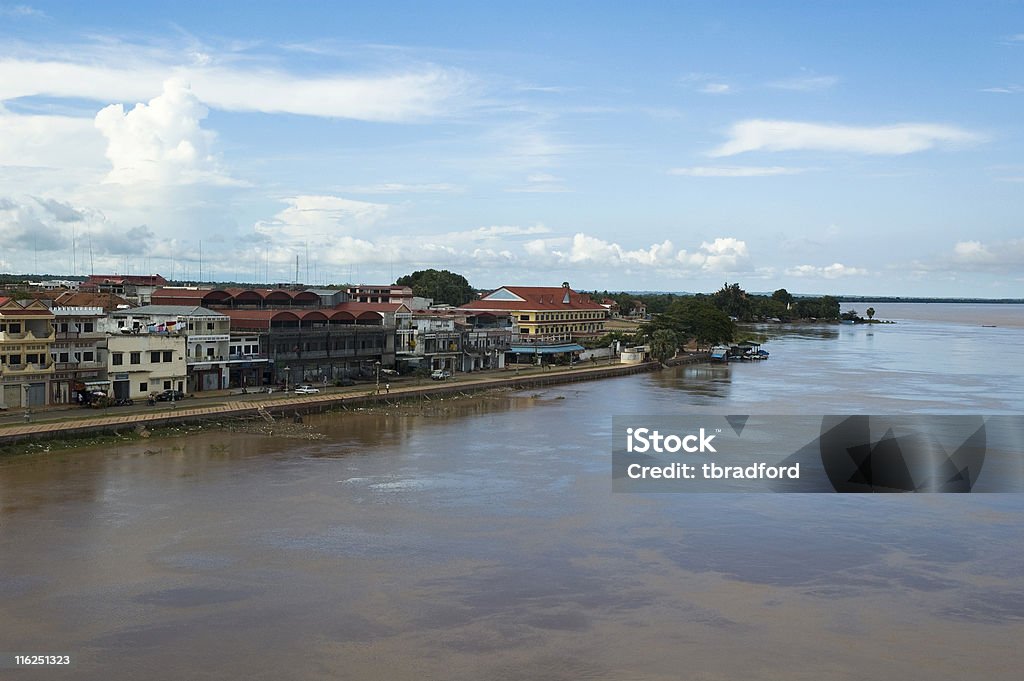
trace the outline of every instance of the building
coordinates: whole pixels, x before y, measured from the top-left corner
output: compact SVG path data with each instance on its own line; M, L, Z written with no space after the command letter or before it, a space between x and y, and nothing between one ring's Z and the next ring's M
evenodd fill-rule
M639 318L646 319L648 316L647 306L642 300L633 300L630 302L631 308L629 316Z
M157 274L150 275L94 275L87 278L79 288L84 292L112 293L123 297L137 305L147 305L151 303L151 296L159 288L169 284L163 277Z
M149 305L115 312L110 315L113 333L144 333L182 336L186 342L184 353L187 365L187 392L198 392L228 388L230 383L230 367L232 363L253 362L249 360L231 358L231 320L226 314L198 306L164 305Z
M515 335L515 328L510 313L481 312L480 313L464 315L459 325L462 330L462 371L469 371L504 368L506 354L512 345Z
M398 304L404 304L409 305L414 297L412 287L396 285L360 285L348 287L348 292L352 301L356 302L373 304L377 303Z
M198 306L214 309L314 309L322 306L321 297L316 291L298 288L233 288L171 287L164 286L153 292L152 299L153 304L166 305Z
M55 339L54 315L41 301L35 300L22 304L12 299L0 297L0 407L10 408L47 405L54 369L54 364L51 355L51 347Z
M455 316L416 314L409 321L411 334L403 337L405 342L400 351L396 353L396 362L400 372L419 369L432 371L443 370L454 372L462 369L462 336L461 329L457 328Z
M312 383L359 377L372 378L377 367L389 368L395 365L396 320L402 315L407 316L411 313L403 304L370 304L347 302L332 308L300 309L228 309L223 311L230 317L232 337L257 339L261 354L266 354L269 365L262 382L287 384Z
M107 390L110 386L106 376L106 362L103 356L106 350L106 334L104 330L106 313L102 307L54 307L52 311L54 315L55 339L50 350L55 367L50 392L50 404L64 404L77 402L78 393L91 389Z
M139 332L111 335L107 338L106 368L114 399L146 399L150 394L172 389L184 392L187 386L187 369L185 353L186 339L184 335L163 333L151 333L144 330Z
M588 296L572 290L567 282L560 287L533 287L505 286L485 295L481 299L467 303L459 309L465 312L486 312L511 314L516 327L520 342L540 342L545 343L566 342L603 335L607 310Z

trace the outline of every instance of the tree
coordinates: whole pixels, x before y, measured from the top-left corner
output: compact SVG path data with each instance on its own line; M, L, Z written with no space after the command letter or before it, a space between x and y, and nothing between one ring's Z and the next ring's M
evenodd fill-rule
M710 345L720 342L732 340L735 332L735 324L730 320L728 315L715 307L706 297L691 297L677 300L670 305L667 311L655 317L641 329L641 333L651 341L659 330L666 330L676 334L678 339L695 339L699 344Z
M742 321L749 321L752 316L752 304L746 292L736 283L730 285L726 282L722 288L710 297L716 307L730 317L734 317Z
M651 343L651 353L658 361L663 362L675 356L677 350L679 346L679 338L675 332L667 329L661 329L653 332Z
M785 305L790 305L794 300L794 298L784 287L773 292L771 298Z
M446 270L427 269L429 270L417 271L396 280L396 285L410 286L415 296L433 299L435 304L446 304L456 306L461 306L473 299L475 295L475 291L463 276Z
M869 320L873 319L873 317L875 313L875 311L873 307L869 307L866 311L867 317L868 315Z

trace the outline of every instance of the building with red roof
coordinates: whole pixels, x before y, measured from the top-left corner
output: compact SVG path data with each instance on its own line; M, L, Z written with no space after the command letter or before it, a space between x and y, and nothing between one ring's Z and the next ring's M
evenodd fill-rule
M471 312L502 312L511 314L516 325L520 341L531 342L564 342L599 336L605 333L604 325L609 311L585 294L574 292L566 281L561 287L538 287L504 286L462 306L460 310Z

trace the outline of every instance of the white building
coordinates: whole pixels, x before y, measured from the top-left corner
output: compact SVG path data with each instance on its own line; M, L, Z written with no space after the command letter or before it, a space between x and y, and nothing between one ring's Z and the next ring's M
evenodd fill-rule
M187 378L184 336L152 333L111 335L107 340L106 360L108 377L111 382L112 396L116 399L146 399L150 394L169 389L185 391Z

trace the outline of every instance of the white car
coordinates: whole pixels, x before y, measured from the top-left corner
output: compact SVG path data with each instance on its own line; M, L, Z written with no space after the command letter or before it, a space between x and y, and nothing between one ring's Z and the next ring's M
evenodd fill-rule
M431 379L436 380L444 380L452 377L449 371L439 369L435 370L431 373Z
M315 394L320 392L320 390L312 385L306 384L297 386L294 390L295 394Z

